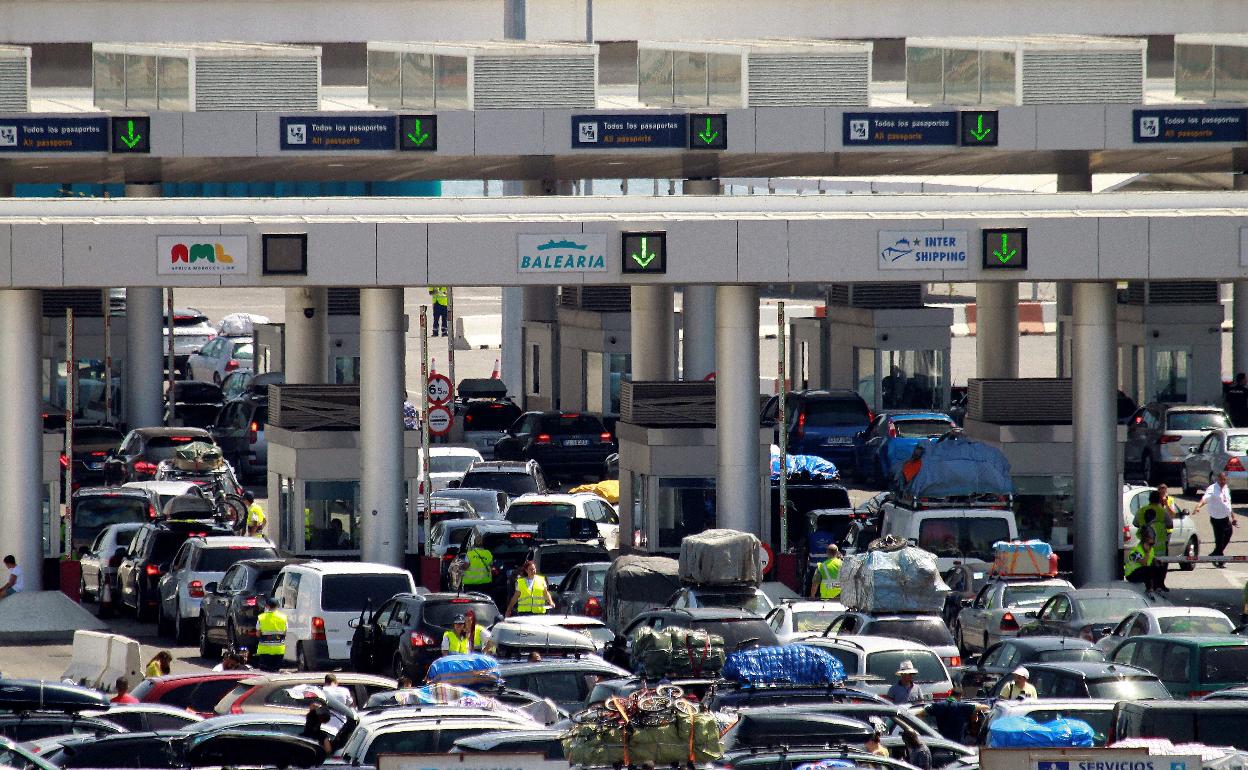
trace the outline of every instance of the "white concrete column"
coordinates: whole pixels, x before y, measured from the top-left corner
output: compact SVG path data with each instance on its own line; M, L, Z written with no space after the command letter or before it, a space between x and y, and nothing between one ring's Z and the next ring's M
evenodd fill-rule
M760 372L759 367L759 292L756 286L717 286L716 309L716 339L718 356L716 382L716 430L718 458L716 488L717 526L758 534L762 533L761 502L762 484L759 449Z
M707 285L690 285L684 287L682 302L683 329L682 348L682 378L687 381L701 380L716 370L715 318L716 314L716 287Z
M976 286L976 372L978 378L1018 378L1019 341L1018 310L1018 285L1013 282L978 282Z
M285 382L289 384L322 384L328 380L328 289L324 287L292 287L285 289L284 335L284 370Z
M1248 280L1233 281L1232 290L1232 362L1231 373L1232 379L1239 373L1248 371ZM1248 173L1233 173L1233 190L1248 190Z
M1055 284L1056 294L1056 324L1055 328L1056 364L1056 377L1061 378L1070 377L1070 363L1068 358L1066 341L1069 337L1070 331L1062 317L1070 315L1071 293L1071 284L1067 281L1060 281ZM1085 169L1067 173L1058 173L1056 181L1057 192L1092 192L1092 174Z
M0 474L0 529L4 534L3 552L13 554L24 571L27 591L42 590L42 435L40 383L41 331L41 291L28 289L0 291L0 387L5 396L0 401Z
M131 287L126 289L126 346L125 373L126 423L132 428L161 426L163 417L163 396L165 353L163 349L162 321L164 305L162 288Z
M631 376L633 381L669 381L674 379L673 322L674 318L673 291L672 286L652 285L633 285L631 289L630 335L631 343Z
M404 363L404 319L403 290L399 288L363 288L360 297L360 344L361 356L360 429L362 560L402 567L405 547L405 485L402 405L405 392Z
M1113 282L1079 282L1073 284L1072 361L1074 469L1075 495L1075 573L1078 584L1113 581L1118 565L1117 541L1121 520L1121 490L1118 471L1116 409L1116 294Z

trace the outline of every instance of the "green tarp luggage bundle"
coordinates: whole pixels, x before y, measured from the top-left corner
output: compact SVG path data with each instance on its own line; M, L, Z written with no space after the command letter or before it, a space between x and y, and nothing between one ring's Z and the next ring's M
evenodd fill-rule
M561 739L565 756L572 766L605 767L624 765L637 766L649 761L657 767L715 762L723 757L723 753L718 722L711 713L699 712L693 715L673 714L670 722L655 726L630 725L626 726L606 726L594 723L577 724Z
M647 678L698 677L715 676L723 669L726 657L723 637L706 632L673 627L660 630L642 627L633 634L631 649L634 668L642 670Z
M173 462L176 468L183 471L196 471L215 470L221 468L225 463L219 447L206 442L192 442L179 447L174 451Z

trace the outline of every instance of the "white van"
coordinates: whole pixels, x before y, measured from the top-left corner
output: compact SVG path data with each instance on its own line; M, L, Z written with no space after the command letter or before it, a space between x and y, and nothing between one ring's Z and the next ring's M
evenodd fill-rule
M965 564L991 564L994 559L993 544L998 541L1011 541L1019 538L1014 512L1007 506L995 507L942 507L938 506L911 508L889 501L882 506L883 521L881 536L893 535L898 538L915 541L919 547L936 555L940 572L945 575L958 562Z
M404 569L381 564L362 562L313 562L284 566L276 580L272 592L287 620L285 659L296 663L299 670L316 670L348 663L353 632L348 623L359 616L366 607L373 611L397 593L415 593L416 587L411 573Z

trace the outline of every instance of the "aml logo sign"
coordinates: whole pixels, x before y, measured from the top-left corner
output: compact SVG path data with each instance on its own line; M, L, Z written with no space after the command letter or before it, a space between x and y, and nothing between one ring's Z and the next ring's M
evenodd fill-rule
M158 236L158 265L160 274L246 274L248 238L244 236L205 235L201 236Z
M518 273L606 272L606 236L602 234L556 234L552 235L518 235Z

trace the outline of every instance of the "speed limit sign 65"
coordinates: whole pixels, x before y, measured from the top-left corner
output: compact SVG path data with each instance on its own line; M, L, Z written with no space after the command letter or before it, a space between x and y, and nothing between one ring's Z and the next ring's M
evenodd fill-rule
M444 406L434 406L429 409L428 418L429 430L431 434L440 436L448 433L452 427L453 421L453 416L450 410Z
M427 387L428 396L431 402L438 405L444 404L450 400L452 392L452 384L448 377L441 374L434 373L429 376Z

